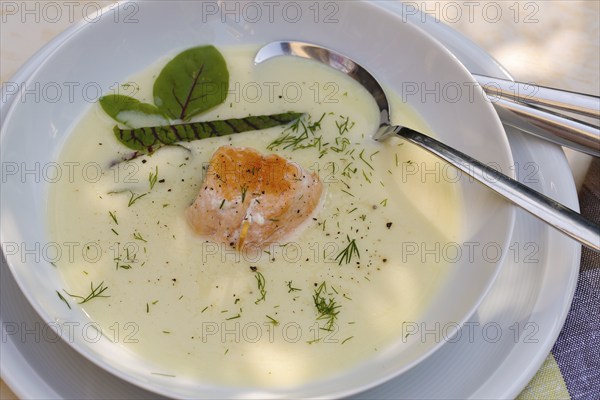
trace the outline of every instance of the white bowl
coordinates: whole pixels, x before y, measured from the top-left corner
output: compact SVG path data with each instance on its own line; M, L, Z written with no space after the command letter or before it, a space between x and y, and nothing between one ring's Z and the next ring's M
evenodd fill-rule
M188 398L308 397L341 396L359 392L406 371L434 352L472 315L492 284L506 252L514 222L514 209L493 193L466 179L460 181L465 210L463 251L473 250L458 259L421 319L422 327L438 327L435 340L421 340L421 334L391 346L340 375L292 388L228 387L176 378L158 376L142 359L124 351L104 336L92 343L89 339L89 317L79 309L67 310L55 292L63 284L58 273L45 259L46 237L46 200L49 183L44 174L51 168L76 120L90 105L89 99L97 99L96 87L105 91L161 58L196 45L262 44L273 40L292 39L318 43L350 56L374 73L385 86L399 92L408 88L420 88L417 96L408 97L410 103L442 141L510 174L512 162L507 140L497 115L465 68L442 46L423 32L397 16L370 2L326 2L317 7L311 2L277 3L271 6L259 3L222 2L195 2L160 2L122 3L118 13L113 7L75 28L77 33L64 42L41 63L25 84L33 90L22 92L6 115L1 132L2 177L1 232L3 249L11 270L22 291L43 319L54 326L71 326L74 330L68 341L80 353L101 367L134 384L163 395ZM48 91L62 88L62 95L55 98ZM428 95L422 91L427 88L437 93ZM72 97L69 88L76 88Z

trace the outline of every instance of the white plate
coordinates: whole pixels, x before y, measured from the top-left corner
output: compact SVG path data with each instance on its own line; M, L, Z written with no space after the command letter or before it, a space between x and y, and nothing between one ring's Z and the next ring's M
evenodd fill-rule
M457 342L447 344L424 363L400 377L363 394L359 397L429 397L514 397L538 368L554 342L566 315L575 286L580 247L523 213L519 214L513 237L514 244L497 283ZM89 363L61 341L52 344L47 330L44 335L43 324L18 290L4 264L2 270L2 307L0 315L3 327L2 348L2 375L19 396L54 398L70 397L121 398L150 397L147 393L112 376ZM538 181L534 187L574 208L578 206L573 184L563 152L557 147L511 132L510 139L515 159L519 164L520 178L526 178L532 171ZM448 45L470 69L491 74L503 73L487 55L442 25L424 23L423 27ZM74 33L76 29L66 32L23 68L14 80L21 81L28 76L28 71L43 60L43 52L48 52ZM428 340L442 340L443 327L423 327L429 329ZM533 250L535 263L522 262ZM7 329L19 329L19 335L6 335ZM419 24L420 15L409 15L410 20ZM42 334L38 338L24 329Z

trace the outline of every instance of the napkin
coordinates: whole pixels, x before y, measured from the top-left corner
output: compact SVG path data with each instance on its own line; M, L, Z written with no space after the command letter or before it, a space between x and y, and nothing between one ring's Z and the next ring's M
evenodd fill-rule
M521 394L518 399L552 399L595 400L600 399L600 254L583 247L577 287L572 304L565 323L550 354L537 374ZM598 224L600 223L600 158L594 158L579 193L579 198L581 214Z

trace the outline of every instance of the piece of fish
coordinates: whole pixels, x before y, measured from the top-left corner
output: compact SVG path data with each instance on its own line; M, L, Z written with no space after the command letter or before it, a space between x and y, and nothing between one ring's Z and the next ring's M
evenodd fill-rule
M263 155L254 149L242 147L222 146L213 154L206 172L204 180L196 200L186 211L187 220L196 233L239 250L244 246L254 246L262 248L270 243L276 243L293 232L312 215L319 203L323 190L323 186L317 175L309 172L297 164L289 161L275 154Z

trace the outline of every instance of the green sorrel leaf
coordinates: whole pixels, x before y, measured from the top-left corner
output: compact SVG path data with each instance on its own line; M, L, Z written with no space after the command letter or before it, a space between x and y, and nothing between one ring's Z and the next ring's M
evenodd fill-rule
M188 120L193 116L224 102L229 88L229 75L226 63L220 52L212 45L190 48L179 54L165 66L155 81L153 90L155 105L172 119Z

